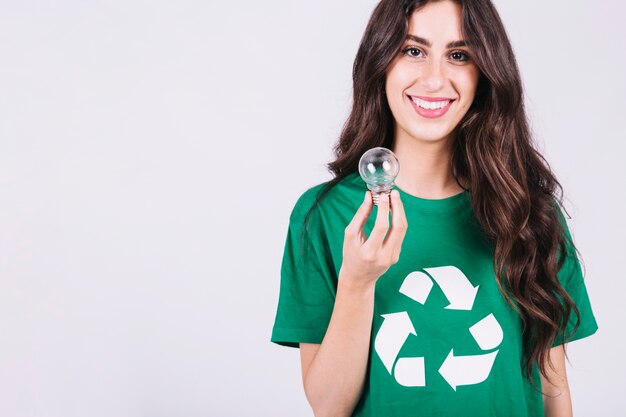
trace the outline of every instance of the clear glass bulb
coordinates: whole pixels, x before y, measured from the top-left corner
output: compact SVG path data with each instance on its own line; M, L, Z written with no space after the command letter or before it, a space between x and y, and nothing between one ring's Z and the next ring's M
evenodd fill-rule
M399 172L399 163L397 158L391 150L383 147L375 147L365 152L360 159L358 166L360 176L367 185L368 189L372 192L372 198L375 205L377 205L381 194L389 194L394 186L394 182Z

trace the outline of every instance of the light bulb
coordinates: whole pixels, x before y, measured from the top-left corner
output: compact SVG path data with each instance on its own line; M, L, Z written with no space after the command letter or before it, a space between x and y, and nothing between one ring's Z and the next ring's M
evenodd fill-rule
M378 205L379 198L381 194L390 194L396 178L399 172L399 163L397 158L391 150L383 147L375 147L365 152L360 159L358 166L360 176L367 185L368 189L372 192L372 198L375 205Z

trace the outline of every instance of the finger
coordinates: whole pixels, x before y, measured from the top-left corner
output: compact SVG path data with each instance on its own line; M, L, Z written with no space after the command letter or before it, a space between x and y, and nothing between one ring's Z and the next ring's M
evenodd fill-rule
M369 244L378 247L382 246L384 237L388 230L389 226L389 194L383 193L379 196L377 208L378 207L377 215L374 227L368 239Z
M392 253L399 254L404 237L408 227L405 211L398 190L392 190L391 195L391 201L392 223L388 234L383 245L384 248L389 250Z
M356 212L353 218L346 228L346 232L354 236L358 236L360 231L361 231L370 215L372 208L373 204L371 195L371 191L366 191L364 199L362 203Z

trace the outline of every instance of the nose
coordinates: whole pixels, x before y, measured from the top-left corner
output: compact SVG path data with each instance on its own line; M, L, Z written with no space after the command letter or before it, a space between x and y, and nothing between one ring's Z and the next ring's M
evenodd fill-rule
M444 80L444 69L442 64L439 60L435 59L429 59L422 68L421 81L424 90L434 92L438 90L443 86Z

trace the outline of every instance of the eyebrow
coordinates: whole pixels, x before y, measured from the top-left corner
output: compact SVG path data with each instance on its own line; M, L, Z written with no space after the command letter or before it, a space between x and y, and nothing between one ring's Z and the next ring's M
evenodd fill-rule
M432 42L419 36L408 34L406 38L407 39L423 44L429 47L432 47ZM459 40L448 43L445 48L449 48L462 47L467 46L467 43L463 40Z

